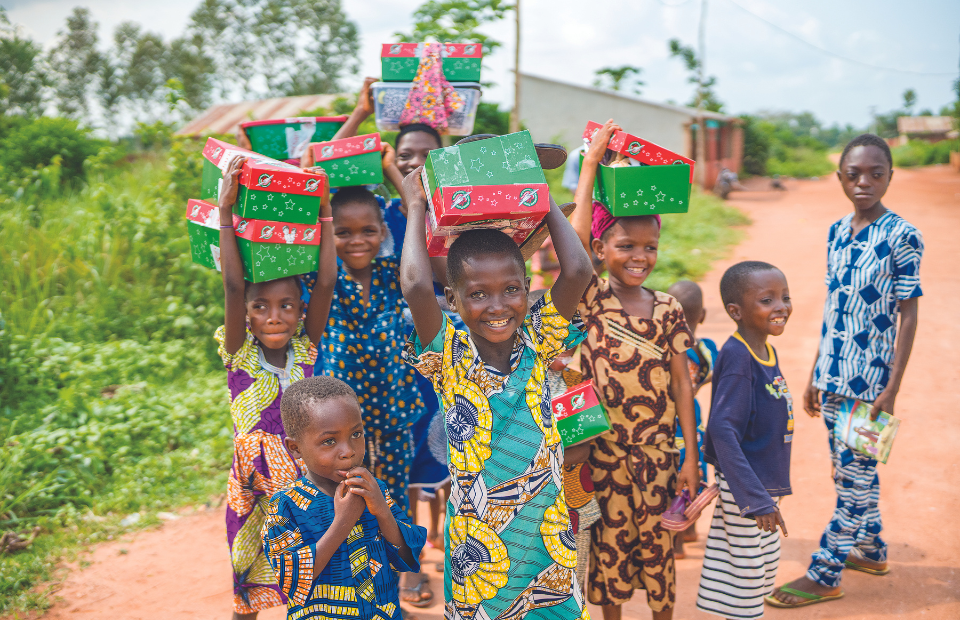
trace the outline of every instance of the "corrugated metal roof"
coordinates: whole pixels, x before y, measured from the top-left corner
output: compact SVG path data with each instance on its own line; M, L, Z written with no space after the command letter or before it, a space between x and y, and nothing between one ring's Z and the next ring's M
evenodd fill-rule
M952 128L952 118L947 116L900 116L897 120L897 126L900 134L941 134L949 132Z
M296 117L304 111L324 107L329 108L336 98L348 96L340 94L321 94L279 98L214 105L176 132L176 135L201 135L213 133L234 135L240 123L250 120Z

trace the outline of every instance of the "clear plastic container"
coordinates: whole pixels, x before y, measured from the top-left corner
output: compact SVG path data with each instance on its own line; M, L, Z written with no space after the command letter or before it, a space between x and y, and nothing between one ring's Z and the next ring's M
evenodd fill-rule
M372 85L375 108L375 121L379 131L400 131L399 121L413 83L409 82L379 82ZM465 136L472 134L476 118L476 114L481 96L481 84L472 82L451 82L451 84L464 101L463 107L452 114L448 121L448 135Z

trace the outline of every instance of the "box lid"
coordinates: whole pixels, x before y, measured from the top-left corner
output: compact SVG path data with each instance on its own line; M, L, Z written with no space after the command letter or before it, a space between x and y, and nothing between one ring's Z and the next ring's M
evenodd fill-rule
M203 200L193 199L189 199L186 208L186 219L193 222L208 228L219 229L220 223L218 209L217 205Z
M591 381L586 381L570 388L563 394L552 398L552 407L555 417L558 421L600 405L596 392Z
M315 159L318 162L375 152L379 152L381 148L381 141L379 132L342 139L316 143L312 145Z
M276 124L296 124L313 123L336 122L343 123L347 121L348 117L344 115L343 116L325 117L296 117L258 120L254 121L247 121L239 124L244 129L251 127Z
M690 178L692 183L695 161L653 143L623 131L616 131L611 137L608 148L647 165L662 165L685 164L690 165ZM589 121L583 133L583 139L589 142L603 125L593 121Z
M483 54L483 48L481 44L471 43L445 43L441 51L441 57L460 58L482 58ZM414 57L418 58L422 55L423 43L391 43L382 45L381 57Z
M241 171L240 183L250 189L313 196L323 195L325 176L308 172L296 166L275 160L214 138L209 138L202 153L206 159L215 165L224 173L232 160L239 155L248 158Z
M244 218L234 214L233 219L236 236L252 241L264 243L309 245L319 245L320 237L320 224L309 225Z

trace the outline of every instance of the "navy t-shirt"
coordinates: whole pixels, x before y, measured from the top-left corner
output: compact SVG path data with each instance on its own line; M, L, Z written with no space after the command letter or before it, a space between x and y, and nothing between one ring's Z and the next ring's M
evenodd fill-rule
M736 332L720 350L714 369L712 403L704 445L705 459L724 474L742 516L755 516L771 513L776 505L773 498L791 494L789 468L793 431L792 398L780 371L773 347L768 343L768 361L761 361Z

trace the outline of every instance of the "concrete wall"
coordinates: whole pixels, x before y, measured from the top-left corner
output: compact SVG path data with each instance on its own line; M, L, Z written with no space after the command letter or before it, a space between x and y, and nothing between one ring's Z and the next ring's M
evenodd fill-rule
M520 114L521 121L530 131L535 141L557 143L569 148L579 146L582 142L581 133L589 120L603 122L612 117L619 123L633 133L680 154L689 155L688 142L685 125L689 123L689 115L667 106L660 106L588 88L583 88L521 74L521 91Z

